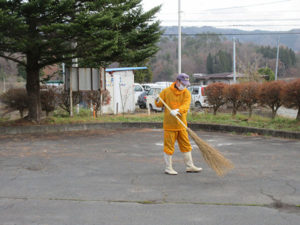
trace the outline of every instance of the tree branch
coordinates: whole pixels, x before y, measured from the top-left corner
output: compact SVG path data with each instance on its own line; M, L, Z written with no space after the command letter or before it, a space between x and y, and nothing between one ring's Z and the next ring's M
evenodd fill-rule
M26 68L27 66L27 64L22 61L19 60L13 57L8 56L6 55L0 54L0 57L2 57L15 62L20 64L21 65L25 66Z

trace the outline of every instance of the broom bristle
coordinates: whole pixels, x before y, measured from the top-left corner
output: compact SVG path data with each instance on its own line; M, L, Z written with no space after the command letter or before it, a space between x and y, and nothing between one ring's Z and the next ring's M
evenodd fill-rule
M218 176L222 176L226 174L225 173L234 168L234 166L231 161L227 159L217 150L198 137L196 133L189 128L187 128L187 130L189 134L193 139L199 148L206 163L216 172Z

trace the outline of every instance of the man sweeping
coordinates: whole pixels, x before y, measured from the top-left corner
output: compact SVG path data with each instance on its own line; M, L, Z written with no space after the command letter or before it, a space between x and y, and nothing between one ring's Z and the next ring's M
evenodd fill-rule
M190 84L188 75L184 73L180 73L177 77L175 82L169 87L165 89L160 93L160 97L171 109L171 111L165 108L163 125L164 133L164 159L166 164L165 173L172 175L177 175L178 173L173 169L172 164L172 156L174 152L175 142L177 140L180 150L183 154L186 167L186 172L199 172L203 169L195 166L193 163L191 151L192 151L192 147L189 140L187 130L176 118L177 115L187 126L186 116L190 106L191 99L191 95L187 88ZM157 107L162 107L163 103L157 99L155 103Z

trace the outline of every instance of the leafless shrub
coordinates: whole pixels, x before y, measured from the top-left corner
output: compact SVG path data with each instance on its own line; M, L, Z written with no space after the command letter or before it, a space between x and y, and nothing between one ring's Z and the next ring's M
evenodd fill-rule
M28 108L29 99L26 92L25 88L10 88L10 89L2 94L1 93L0 100L5 106L6 111L3 115L13 111L18 110L20 114L20 117L23 118L24 116L24 110Z

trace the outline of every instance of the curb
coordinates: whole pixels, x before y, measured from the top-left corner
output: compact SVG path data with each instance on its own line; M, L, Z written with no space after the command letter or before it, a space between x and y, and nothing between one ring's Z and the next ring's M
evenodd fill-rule
M151 128L162 129L162 122L111 122L109 123L94 123L76 124L54 125L42 125L20 126L0 127L0 135L26 134L41 133L66 132L71 131L93 130L104 129L131 128ZM274 130L265 129L248 127L243 127L227 125L212 124L194 123L189 123L188 125L191 129L195 130L199 130L219 132L234 132L239 134L243 134L254 133L260 135L264 135L269 136L286 138L293 139L300 139L300 132L293 132Z

